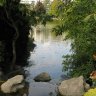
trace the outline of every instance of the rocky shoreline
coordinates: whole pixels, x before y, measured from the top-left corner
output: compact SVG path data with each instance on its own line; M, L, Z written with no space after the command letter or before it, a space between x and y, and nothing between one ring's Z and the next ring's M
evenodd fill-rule
M83 96L84 93L90 89L90 87L85 81L83 76L73 78L66 80L64 80L57 83L59 84L53 83L52 82L51 77L48 73L45 72L41 73L35 77L34 76L34 81L29 84L27 82L27 86L26 83L25 79L23 75L17 75L11 78L4 82L3 81L0 88L1 90L0 94L1 92L3 95L0 95L1 96ZM7 95L4 95L5 93Z

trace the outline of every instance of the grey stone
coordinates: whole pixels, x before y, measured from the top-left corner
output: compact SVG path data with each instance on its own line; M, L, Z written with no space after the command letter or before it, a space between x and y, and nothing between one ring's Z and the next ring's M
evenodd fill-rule
M16 75L16 76L9 79L4 83L1 85L1 91L4 93L10 93L15 92L19 89L23 88L25 86L21 84L24 79L23 75Z
M81 76L77 78L74 78L62 81L59 87L58 86L59 92L62 96L83 96L84 92L85 92L84 87L84 80L83 76Z
M35 81L40 82L47 82L51 80L51 76L47 73L45 72L43 72L41 73L34 78Z

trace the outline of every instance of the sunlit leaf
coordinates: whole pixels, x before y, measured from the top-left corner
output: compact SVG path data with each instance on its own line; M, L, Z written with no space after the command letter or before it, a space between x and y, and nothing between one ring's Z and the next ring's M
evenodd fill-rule
M96 21L96 14L94 14L94 18Z
M92 15L93 14L86 16L84 19L85 22L89 20Z

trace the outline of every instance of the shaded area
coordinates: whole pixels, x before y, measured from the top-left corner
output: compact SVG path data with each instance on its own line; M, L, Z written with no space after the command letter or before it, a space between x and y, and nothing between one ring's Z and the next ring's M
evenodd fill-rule
M6 2L6 6L0 6L0 15L1 13L0 18L0 66L2 70L6 73L8 71L10 71L11 66L16 65L23 66L27 64L28 64L27 61L28 56L30 55L29 51L30 51L28 48L29 36L28 38L29 34L30 27L31 25L29 23L29 19L27 19L28 17L26 11L23 10L23 9L25 6L19 4L19 1L15 2L11 1L10 2ZM17 40L16 40L15 36L16 38L16 33L15 26L18 30L18 32L19 36ZM35 43L34 45L32 40L31 39L32 44L31 42L31 47L33 48L35 47ZM14 23L14 24L11 22L13 19ZM11 7L11 3L13 4ZM15 64L11 64L14 62ZM10 18L8 17L9 15L10 17ZM14 47L13 45L14 43ZM15 55L15 59L14 57ZM15 60L16 58L16 62ZM14 61L13 60L14 58Z

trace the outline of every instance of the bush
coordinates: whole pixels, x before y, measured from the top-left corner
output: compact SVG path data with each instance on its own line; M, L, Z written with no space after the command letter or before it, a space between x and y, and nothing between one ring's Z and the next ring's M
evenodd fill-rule
M84 96L96 96L96 88L92 89L89 90L89 91L84 94Z

